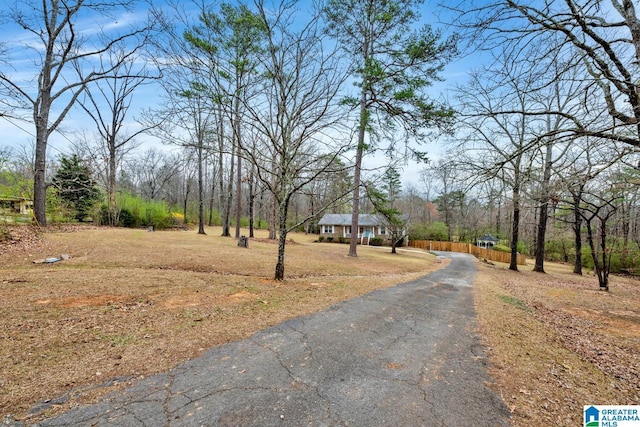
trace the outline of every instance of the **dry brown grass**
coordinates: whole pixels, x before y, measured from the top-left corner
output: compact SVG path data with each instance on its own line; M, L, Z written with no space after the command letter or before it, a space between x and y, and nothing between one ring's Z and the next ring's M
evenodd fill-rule
M403 251L394 257L387 248L359 247L357 258L347 257L347 245L312 242L315 237L292 233L286 252L286 281L272 281L278 245L263 238L251 240L248 249L237 247L235 239L219 237L221 229L209 228L206 236L184 231L149 232L142 230L98 228L83 228L48 232L35 239L24 236L21 242L30 244L5 246L0 256L0 419L10 413L18 418L32 422L96 397L137 378L166 370L210 347L249 336L254 332L289 318L320 310L332 304L373 290L416 278L441 267L433 256L419 251ZM68 253L72 258L53 264L33 264L34 260ZM54 399L34 410L33 404Z
M575 276L569 266L547 263L547 274L533 273L530 266L519 272L511 272L504 265L482 266L477 278L475 290L481 333L489 351L495 388L510 408L513 414L512 425L517 427L535 425L574 426L582 425L583 405L600 404L638 405L640 401L640 283L637 279L613 277L609 293L598 291L597 279L593 275Z
M0 419L10 413L31 423L82 402L86 402L140 377L163 371L197 355L209 347L242 338L285 319L317 311L332 304L380 288L416 278L445 265L424 252L405 252L393 257L387 248L359 247L359 258L348 258L346 245L313 243L315 236L295 234L287 248L286 281L273 282L277 245L261 236L251 241L249 249L238 248L234 239L219 237L220 229L208 229L206 236L177 231L149 233L142 230L85 228L81 230L48 232L36 240L21 232L19 244L5 242L0 250ZM504 265L480 265L475 288L480 331L489 353L495 389L511 409L514 427L542 424L560 426L580 426L583 404L640 404L640 284L636 279L613 277L610 293L599 292L594 276L577 277L566 266L547 264L548 274L508 271ZM34 264L32 260L68 253L72 259L53 264ZM53 399L28 415L34 403Z

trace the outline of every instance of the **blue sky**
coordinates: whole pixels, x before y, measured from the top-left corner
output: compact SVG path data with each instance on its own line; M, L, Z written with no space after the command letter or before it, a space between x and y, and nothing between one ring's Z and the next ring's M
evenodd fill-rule
M36 78L39 58L42 53L42 47L35 35L8 19L0 25L4 38L6 52L3 56L0 68L14 81L20 82L20 86L33 98L37 89ZM122 12L117 15L106 15L100 14L84 15L78 20L76 26L77 36L93 40L100 29L113 35L122 29L146 18L146 11L133 11L131 12ZM71 143L76 137L73 132L85 131L93 132L92 122L79 108L75 108L66 117L59 130L51 137L49 147L49 158L60 153L69 154L72 150ZM35 137L35 129L32 123L13 119L0 119L0 132L4 137L0 145L31 145ZM7 16L13 6L3 3L0 9L3 16ZM28 111L21 111L20 115L29 119L32 113ZM19 7L28 8L28 4L18 2ZM52 118L57 117L57 112ZM64 104L53 104L61 106Z
M1 69L16 79L22 80L24 85L34 81L35 69L33 65L37 60L37 51L24 46L34 46L33 35L14 24L8 22L0 25L10 56L10 68L0 62ZM73 141L78 137L74 134L80 132L90 135L94 133L95 126L85 113L76 108L67 116L59 131L50 137L48 158L52 159L61 154L70 154L73 150ZM97 15L85 16L77 25L81 35L91 38L100 27L110 31L117 31L118 29L145 19L147 14L147 6L141 2L140 8L132 13L121 13L116 16ZM33 143L35 131L32 124L21 121L0 118L0 132L3 136L0 147L29 145ZM447 97L454 83L463 81L472 64L478 65L478 58L466 58L450 64L442 75L446 81L441 83L436 83L432 89L432 97ZM136 126L134 119L142 109L154 106L159 100L157 87L147 86L140 89L135 95L136 105L129 118L132 131ZM435 1L427 0L422 7L421 14L424 21L439 27L435 13L439 13ZM410 163L402 174L405 182L417 183L420 166ZM425 148L434 158L443 151L438 144L429 144ZM140 149L150 148L151 144L158 145L154 138L142 136L139 141L144 142ZM9 6L3 2L0 10L6 17ZM369 160L372 166L383 161L375 158ZM35 89L35 84L31 84L31 94ZM163 3L156 0L156 4ZM30 117L30 112L25 113Z

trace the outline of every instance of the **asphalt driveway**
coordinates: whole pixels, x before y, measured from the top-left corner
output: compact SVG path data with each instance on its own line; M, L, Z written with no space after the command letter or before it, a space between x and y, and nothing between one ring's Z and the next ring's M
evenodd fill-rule
M421 279L338 304L320 313L290 320L254 335L248 339L211 349L201 357L187 362L168 372L140 380L125 391L109 395L97 404L78 408L42 423L38 426L263 426L509 426L507 407L487 386L486 359L476 335L472 287L475 270L474 258L465 254L444 253L453 260L448 266Z

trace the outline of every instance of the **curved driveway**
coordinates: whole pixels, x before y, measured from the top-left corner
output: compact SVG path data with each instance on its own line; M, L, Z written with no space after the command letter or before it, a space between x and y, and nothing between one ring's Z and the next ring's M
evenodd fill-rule
M43 426L263 426L508 426L508 411L502 401L487 387L486 360L474 330L476 325L472 293L472 285L475 269L473 257L464 254L442 253L452 259L448 266L421 279L369 294L334 306L320 313L294 319L257 333L248 339L214 348L201 357L187 362L168 372L143 379L124 391L107 396L97 404L81 407L39 424Z

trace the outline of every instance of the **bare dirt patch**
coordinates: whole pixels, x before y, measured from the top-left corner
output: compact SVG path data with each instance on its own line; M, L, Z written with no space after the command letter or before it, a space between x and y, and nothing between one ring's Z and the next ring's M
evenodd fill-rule
M33 229L11 231L23 234L23 244L3 243L0 260L0 420L7 416L30 424L81 403L93 401L100 395L142 377L161 372L198 355L207 348L247 337L253 333L289 318L321 310L333 304L374 290L417 278L443 266L436 263L436 257L421 251L408 250L393 256L388 248L359 247L357 258L347 257L347 245L312 242L315 237L294 233L286 254L286 281L273 281L278 245L261 235L249 242L249 248L239 248L235 239L220 237L221 229L209 228L206 236L184 231L149 232L141 230L86 227L67 227L43 232ZM50 264L34 264L33 260L64 254L70 254L70 259Z
M582 425L583 405L599 404L624 405L638 404L640 400L640 281L627 277L613 277L609 293L599 291L596 278L591 275L579 276L572 274L570 267L550 264L546 275L530 271L512 272L501 266L482 265L476 283L476 306L479 317L481 334L489 351L494 387L513 412L512 425L517 427L535 424L562 426Z

